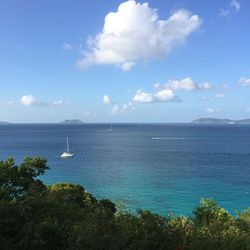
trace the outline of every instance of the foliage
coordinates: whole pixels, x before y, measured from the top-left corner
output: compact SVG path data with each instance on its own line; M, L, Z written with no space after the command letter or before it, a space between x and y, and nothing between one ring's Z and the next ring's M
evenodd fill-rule
M118 211L114 203L106 199L98 200L86 191L82 186L64 183L47 186L37 177L45 173L48 168L46 160L42 158L25 158L22 164L18 167L11 158L0 162L0 243L1 249L49 249L53 250L60 249L132 249L173 249L177 250L186 249L250 249L250 208L238 214L234 217L210 199L202 199L199 205L193 211L194 217L172 216L161 216L147 211L139 210L134 214L124 211Z

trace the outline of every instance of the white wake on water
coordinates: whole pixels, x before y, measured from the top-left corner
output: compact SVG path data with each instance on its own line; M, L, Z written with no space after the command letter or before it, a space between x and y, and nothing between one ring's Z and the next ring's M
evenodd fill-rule
M200 138L195 138L181 137L152 137L152 140L193 140L198 139Z

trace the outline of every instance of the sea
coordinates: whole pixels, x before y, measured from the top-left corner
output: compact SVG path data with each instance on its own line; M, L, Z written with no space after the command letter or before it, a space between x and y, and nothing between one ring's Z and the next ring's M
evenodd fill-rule
M81 185L98 199L107 198L115 202L120 209L134 212L139 208L163 215L171 213L178 215L184 215L191 216L194 207L198 205L201 198L212 198L222 207L234 214L250 206L250 125L204 125L182 124L113 124L111 132L109 124L94 124L72 125L50 124L7 124L0 126L0 159L4 160L10 157L14 158L17 164L21 163L25 156L39 156L47 158L50 169L41 178L46 184L63 183L72 183ZM71 158L63 159L59 156L66 148L66 136L69 136L70 150L75 156Z

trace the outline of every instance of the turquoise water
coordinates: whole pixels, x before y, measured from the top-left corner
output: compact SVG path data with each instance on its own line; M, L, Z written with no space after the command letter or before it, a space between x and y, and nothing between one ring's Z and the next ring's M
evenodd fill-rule
M126 204L128 210L134 211L137 207L164 214L170 213L190 215L194 206L198 204L201 197L212 197L222 206L231 212L250 207L250 126L203 126L179 124L158 125L152 124L113 124L113 131L109 132L110 124L64 125L42 125L0 125L0 158L5 159L11 156L15 158L17 162L21 162L24 157L39 155L47 158L50 169L42 179L49 184L60 182L69 182L81 184L91 193L100 198L109 198L114 201L121 201ZM66 148L66 136L70 137L71 151L76 155L69 159L61 159L60 155Z

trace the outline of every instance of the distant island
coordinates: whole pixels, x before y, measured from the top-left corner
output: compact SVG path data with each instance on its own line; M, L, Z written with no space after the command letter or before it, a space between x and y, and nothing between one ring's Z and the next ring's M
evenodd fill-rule
M60 124L67 124L71 125L84 124L84 122L78 119L70 119L60 122Z
M188 123L192 124L196 124L219 125L233 124L238 125L250 125L250 118L248 119L235 120L229 119L208 118L207 118L199 118ZM79 119L69 119L56 123L50 123L53 124L57 124L74 125L78 125L85 124L85 122L84 122ZM4 125L13 124L13 123L2 121L0 121L0 125ZM19 124L23 124L21 123L16 123Z
M250 119L237 120L225 119L209 118L201 118L199 119L194 120L190 123L195 124L250 124Z

